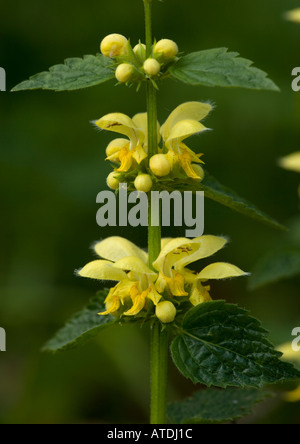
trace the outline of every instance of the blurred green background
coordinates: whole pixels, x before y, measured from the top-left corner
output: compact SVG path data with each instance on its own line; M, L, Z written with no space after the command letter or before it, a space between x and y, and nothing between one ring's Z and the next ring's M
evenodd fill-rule
M89 122L109 112L124 112L129 115L145 111L145 95L123 87L116 87L112 83L73 93L34 92L0 93L0 175L1 205L0 232L0 325L7 331L7 353L0 353L0 423L29 423L102 422L106 423L147 422L149 407L149 354L147 329L130 327L107 330L99 338L81 349L58 356L42 355L40 348L71 314L81 309L99 288L99 284L74 277L73 271L93 258L89 248L93 241L112 235L122 235L146 247L146 232L142 229L100 229L96 224L96 194L106 188L105 178L111 168L104 161L104 149L113 136L96 131ZM192 88L169 80L164 83L159 94L159 118L162 123L173 108L187 100L210 100L217 106L205 123L213 130L192 141L192 145L204 153L208 170L220 180L284 223L298 213L298 175L277 168L277 158L297 150L300 145L300 95L291 90L291 70L299 64L300 26L283 20L284 11L300 6L297 0L224 1L166 0L154 2L154 32L157 39L168 38L176 40L183 52L223 46L239 52L269 74L281 89L281 93L224 89ZM73 0L72 4L55 0L46 3L35 0L17 1L1 4L0 27L0 65L6 69L8 90L28 77L70 57L97 52L102 38L109 33L116 32L129 36L134 44L144 35L142 0L81 1ZM291 340L291 330L300 324L299 277L252 292L247 291L247 279L213 284L213 297L235 302L250 309L271 332L271 338L276 345ZM230 236L232 243L215 258L233 263L249 271L261 255L281 242L285 235L241 216L214 203L206 202L206 233ZM300 404L288 404L274 401L259 410L259 415L246 421L300 423ZM170 362L170 400L176 400L192 393L195 387L180 376ZM175 229L173 235L183 235L183 230Z

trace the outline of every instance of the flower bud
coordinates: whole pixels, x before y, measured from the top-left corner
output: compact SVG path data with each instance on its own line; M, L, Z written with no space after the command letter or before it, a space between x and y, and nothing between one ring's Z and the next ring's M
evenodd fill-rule
M166 176L170 173L171 169L171 166L169 161L167 155L161 154L157 154L152 157L151 158L149 164L150 168L154 175L159 176L159 177Z
M144 62L146 58L146 45L141 43L138 43L133 49L134 52L137 57L141 63L145 63Z
M159 74L161 67L160 63L156 60L152 58L149 58L145 61L144 66L144 70L147 75L151 77L153 77Z
M159 320L164 323L169 323L173 322L176 316L176 309L172 302L166 301L164 301L157 304L156 309L156 315Z
M106 154L108 158L119 152L120 150L129 144L129 140L120 138L118 138L113 140L112 140L109 144L106 149Z
M146 193L150 191L153 185L153 183L150 175L146 174L141 174L137 176L134 183L135 187L138 191L141 191Z
M103 55L110 58L113 58L124 55L127 53L128 47L128 40L123 35L117 34L111 34L107 36L102 40L100 48Z
M177 44L173 41L168 39L163 39L156 43L156 44L153 52L156 57L165 61L172 59L176 57L179 51Z
M109 174L107 178L107 183L108 187L112 189L113 190L117 190L119 187L119 181L116 176L118 174L115 172L113 172Z
M126 83L132 79L134 68L131 64L127 63L122 63L124 64L121 64L117 67L115 75L118 81L122 83Z
M203 169L200 165L196 164L192 164L192 168L197 175L198 177L199 175L199 179L195 179L195 180L202 181L204 179L205 175L205 173Z

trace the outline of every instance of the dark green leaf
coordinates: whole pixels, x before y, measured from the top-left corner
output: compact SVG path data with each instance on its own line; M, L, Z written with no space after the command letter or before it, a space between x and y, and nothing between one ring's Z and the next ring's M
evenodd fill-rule
M268 78L266 73L252 66L253 62L240 57L238 53L234 52L228 52L228 48L216 48L214 49L201 51L192 53L181 58L170 70L173 77L185 83L193 85L201 85L213 87L217 86L224 87L240 87L254 89L261 89L278 91L278 87Z
M104 300L109 290L100 291L97 296L90 301L89 305L80 312L73 316L59 332L44 346L43 351L50 352L66 351L67 350L72 349L83 344L100 333L101 330L112 325L115 318L109 315L103 316L98 315L99 312L105 312L105 307Z
M61 91L76 90L93 86L100 84L114 78L114 74L111 68L111 60L99 54L95 56L91 55L87 55L82 58L72 58L65 60L64 64L56 65L50 68L49 71L40 73L33 76L28 80L21 83L12 89L13 92L18 91L39 89Z
M187 399L182 402L178 402L171 404L168 408L168 415L172 422L176 424L185 424L222 423L235 420L251 413L254 406L258 403L262 401L270 395L267 391L252 389L230 388L225 390L211 389L202 390L194 394L192 398Z
M229 188L222 185L213 177L207 174L202 182L198 182L194 180L185 180L185 182L176 181L176 185L173 181L162 179L159 183L161 189L174 190L174 185L176 190L183 191L187 190L192 191L204 191L205 197L215 201L239 213L280 230L286 230L286 228L274 219L263 212L254 205L245 199L240 197L238 194Z
M285 227L278 222L273 218L269 216L256 207L256 206L245 199L240 197L239 195L230 189L220 184L216 179L211 176L207 176L202 183L198 185L199 189L204 191L206 197L209 198L242 214L265 224L270 225L274 228L285 230Z
M261 258L253 270L250 280L250 287L252 290L262 286L276 282L286 278L290 278L300 274L300 247L283 247L283 248L270 252Z
M291 365L280 360L282 354L274 349L272 345L267 339L267 332L262 328L260 323L244 310L235 305L227 304L223 301L215 301L201 304L192 309L185 315L182 326L182 333L173 342L171 348L174 362L183 375L196 383L225 388L229 386L258 388L265 384L270 384L282 381L300 378L300 372Z

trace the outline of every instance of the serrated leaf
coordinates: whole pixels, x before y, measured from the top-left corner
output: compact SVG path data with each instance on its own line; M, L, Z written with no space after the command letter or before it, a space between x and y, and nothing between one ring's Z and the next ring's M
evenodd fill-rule
M210 389L202 390L196 393L190 398L183 401L170 404L168 408L168 415L172 422L176 424L214 424L227 422L235 420L247 415L251 414L254 406L268 397L270 393L261 390L253 389L230 388L225 390Z
M274 349L272 345L267 339L267 333L261 326L259 321L250 316L248 312L235 305L227 304L223 301L215 301L201 304L191 310L185 315L182 326L182 333L173 342L171 348L173 360L178 368L184 376L190 379L195 383L200 383L209 387L214 386L225 388L229 386L258 388L265 384L272 384L282 381L300 378L300 372L291 365L280 360L282 354Z
M55 65L46 72L42 72L31 77L27 80L19 84L12 89L13 92L26 90L45 89L43 90L65 91L76 90L93 86L103 83L114 78L114 74L111 68L111 60L98 53L96 56L92 55L86 55L82 58L70 58L65 60L64 64Z
M277 229L286 230L286 228L276 220L259 209L247 200L241 197L235 192L229 188L224 186L213 177L207 174L203 182L197 182L193 180L180 183L181 182L176 183L176 190L183 191L187 190L190 191L204 191L205 197L215 201L243 215ZM160 180L161 189L174 190L174 181Z
M277 282L283 279L289 278L300 275L300 247L283 247L281 248L270 252L261 258L254 268L249 283L250 289L253 290L265 285Z
M97 296L92 299L86 308L72 317L61 330L59 330L53 338L43 347L43 351L48 352L55 352L66 351L82 345L100 333L104 329L114 324L115 318L109 315L103 316L98 315L99 312L105 312L105 306L104 302L109 290L103 290L97 294Z
M272 80L268 78L266 73L257 68L252 66L254 63L249 60L239 57L239 54L235 52L228 52L228 48L214 48L216 49L205 50L189 54L181 58L174 66L170 68L171 75L175 78L185 83L193 85L201 85L213 87L240 87L254 89L260 89L278 91L279 89Z

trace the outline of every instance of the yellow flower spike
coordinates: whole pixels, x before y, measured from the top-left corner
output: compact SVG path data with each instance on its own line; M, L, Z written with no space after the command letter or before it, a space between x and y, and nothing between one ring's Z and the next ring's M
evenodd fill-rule
M117 190L119 187L120 182L119 181L116 176L118 174L115 172L113 172L109 174L107 178L107 184L109 188L113 190Z
M279 160L279 164L282 168L300 173L300 152L296 152L282 158Z
M177 312L175 307L173 303L168 301L163 301L158 304L156 308L156 317L163 323L170 323L174 321Z
M126 83L130 81L133 77L134 72L134 68L131 64L127 63L121 63L117 68L115 74L116 79L121 83Z
M147 174L141 174L137 176L134 182L134 187L135 185L136 190L147 193L152 189L153 183L151 176Z
M174 41L167 39L163 39L159 41L158 41L154 47L154 48L153 52L155 56L163 61L167 61L176 57L179 51L178 46Z
M116 268L113 263L108 261L102 260L97 260L87 264L87 265L77 272L78 276L99 280L120 281L127 280L127 276L125 272L120 269Z
M103 39L100 46L100 49L103 55L110 58L115 58L121 56L126 55L128 51L128 42L127 38L122 35L118 34L110 34Z
M196 279L204 281L212 279L217 280L227 279L230 278L244 276L249 275L239 268L231 264L227 263L213 263L204 268L197 276Z
M140 258L146 265L148 262L148 254L144 251L138 247L132 242L124 238L116 236L113 236L95 244L94 247L94 251L101 257L110 261L115 262L122 259L131 256Z
M285 17L288 20L296 23L300 23L300 8L296 8L296 9L286 12Z
M150 158L149 165L150 168L154 175L161 177L168 176L166 175L170 174L171 168L171 164L167 155L163 154L156 154Z
M150 77L154 77L158 75L160 73L161 67L160 63L155 59L151 58L148 58L144 63L143 67L146 74Z

